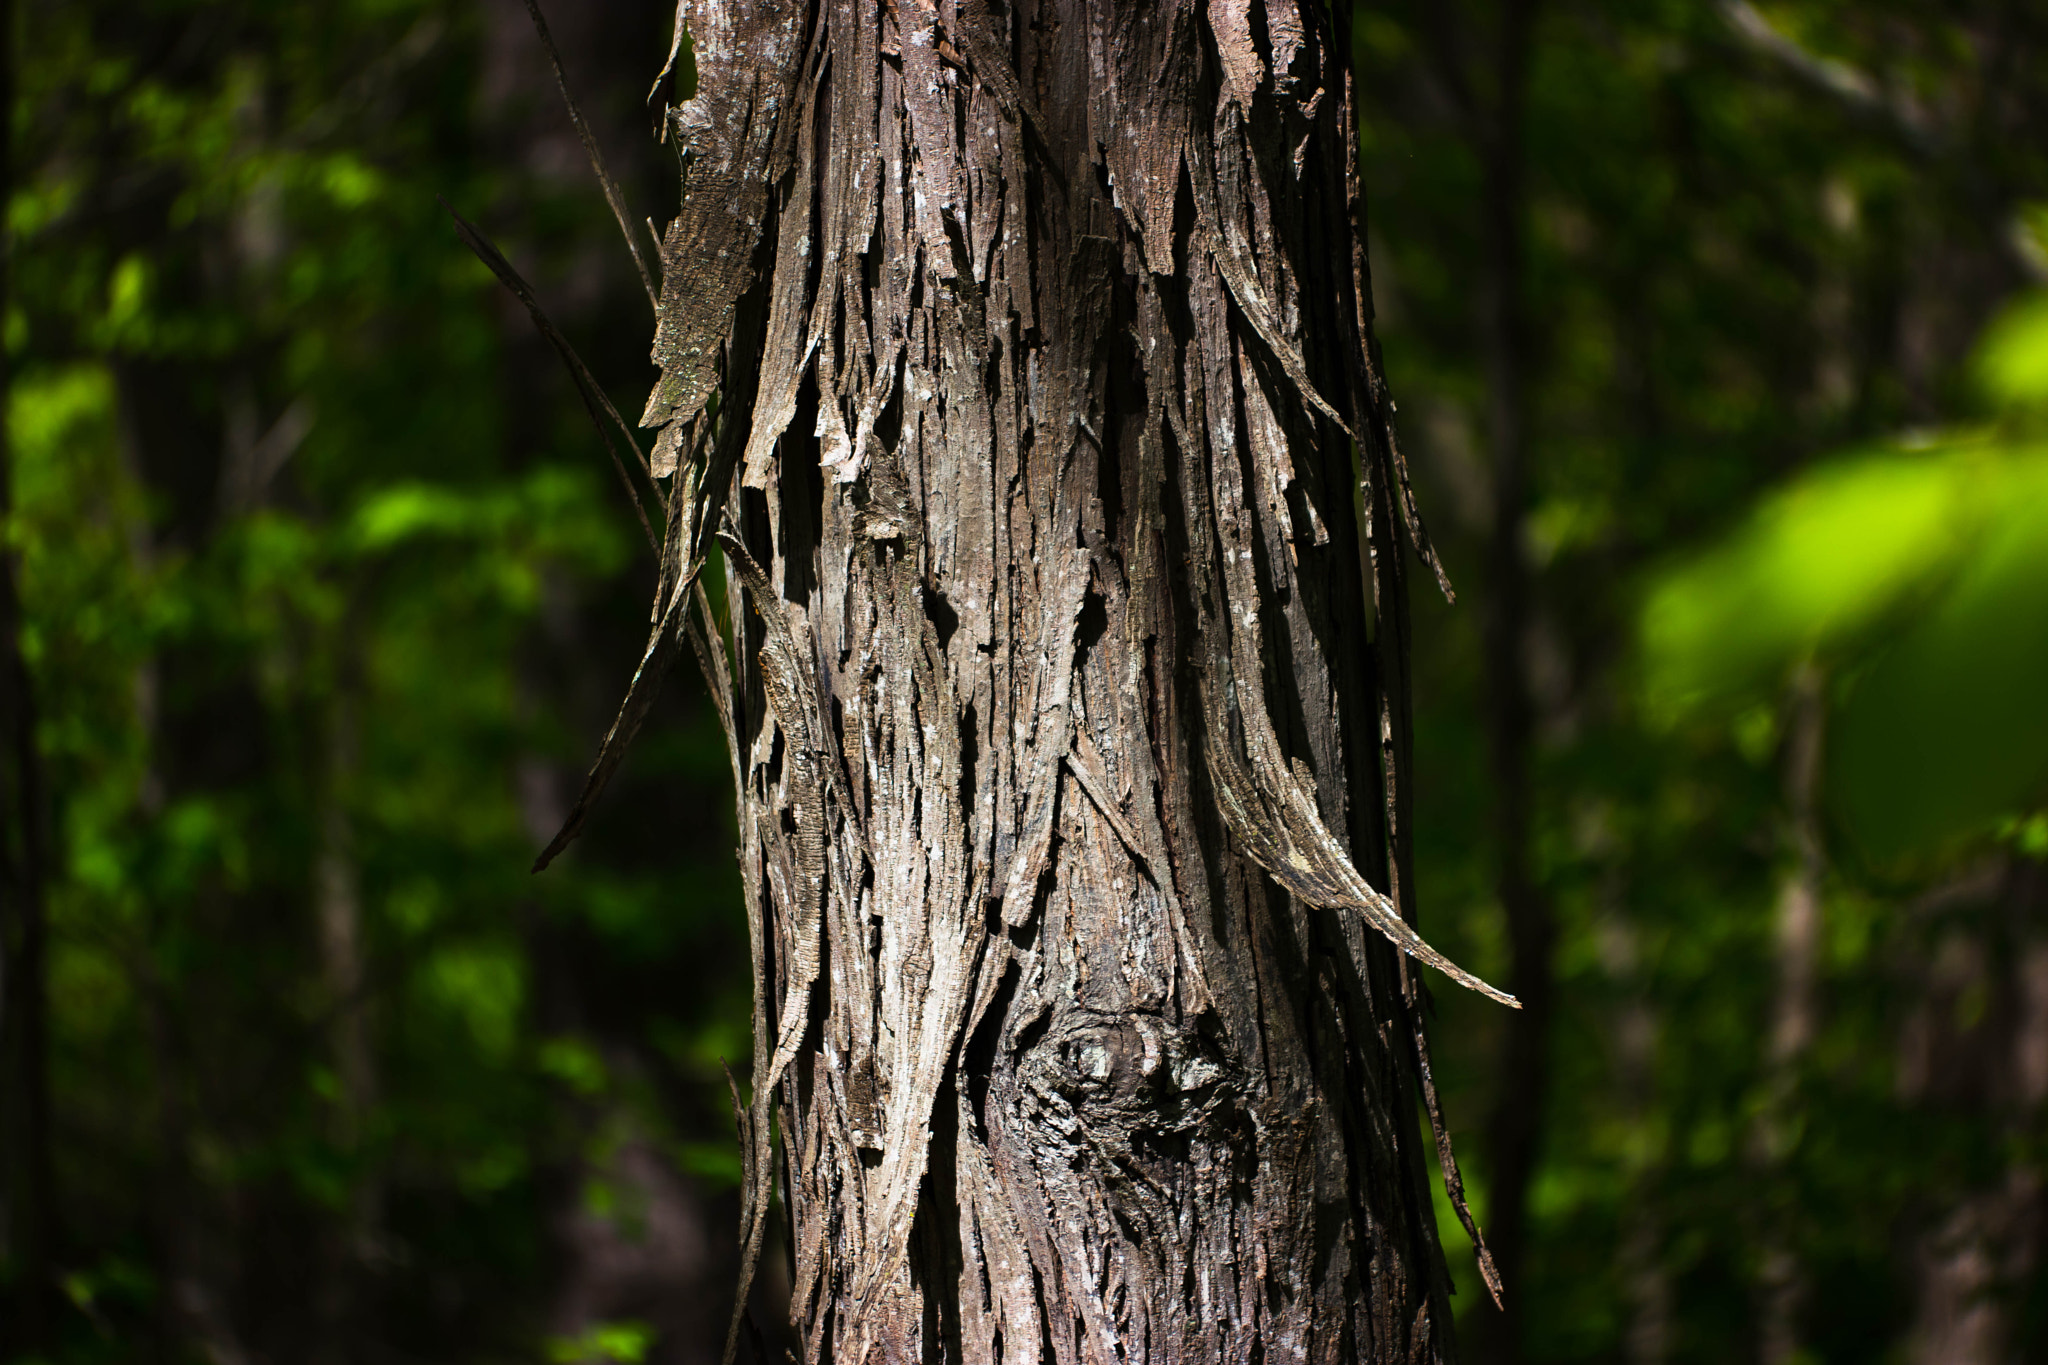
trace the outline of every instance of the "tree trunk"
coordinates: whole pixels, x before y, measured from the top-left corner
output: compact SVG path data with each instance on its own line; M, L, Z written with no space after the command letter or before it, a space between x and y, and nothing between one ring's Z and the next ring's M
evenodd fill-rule
M1415 1115L1422 1050L1420 980L1388 941L1470 983L1406 924L1407 615L1401 535L1426 561L1371 341L1345 17L1315 5L1124 3L742 5L684 0L697 87L664 121L684 160L686 200L664 239L654 473L674 476L654 638L570 834L683 634L695 648L727 725L757 966L753 1097L741 1107L747 1265L760 1253L773 1183L793 1212L793 1317L806 1361L1450 1360L1450 1319ZM693 577L714 539L724 552L728 622Z
M1816 665L1801 665L1792 681L1786 709L1784 789L1792 860L1781 881L1776 920L1778 971L1765 1063L1767 1098L1750 1135L1756 1166L1768 1183L1782 1188L1790 1174L1787 1167L1799 1121L1803 1071L1818 1024L1817 971L1822 938L1824 854L1821 842L1818 803L1826 699L1822 676ZM1793 1238L1795 1220L1782 1203L1765 1209L1759 1235L1758 1356L1763 1365L1790 1365L1801 1357L1808 1277Z
M362 891L351 805L361 763L356 666L345 649L324 718L325 766L315 806L318 836L313 895L322 991L329 1013L331 1059L337 1083L329 1137L350 1161L360 1161L377 1101L378 1077L367 998L368 964ZM377 1170L365 1163L349 1184L347 1209L324 1228L318 1253L319 1277L313 1295L319 1342L308 1355L317 1365L356 1358L359 1342L375 1339L377 1310L367 1274L378 1258L383 1195Z
M1905 1024L1899 1081L1903 1099L1978 1130L1984 1156L1965 1164L1929 1196L1910 1248L1915 1304L1902 1359L1916 1365L1988 1365L2038 1357L2039 1328L2030 1331L2029 1286L2037 1280L2048 1210L2042 1166L2033 1140L2048 1093L2048 864L2011 854L2003 862L1926 898L1916 910L1935 921L1934 938L1915 954L1921 997Z
M51 1265L56 1253L55 1183L50 1105L46 886L48 818L38 737L35 688L22 647L23 619L18 557L11 546L0 544L0 1319L0 1353L29 1355L46 1346L55 1286ZM5 202L13 189L14 4L0 0L0 202ZM0 527L12 520L12 456L5 406L12 387L9 358L0 346ZM4 315L12 284L12 233L0 223L0 315Z

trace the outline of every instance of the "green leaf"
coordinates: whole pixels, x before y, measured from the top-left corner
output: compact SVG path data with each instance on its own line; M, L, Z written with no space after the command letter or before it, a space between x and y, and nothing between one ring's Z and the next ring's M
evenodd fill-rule
M1668 721L1700 708L1740 701L1776 687L1794 663L1849 646L1948 573L1983 514L1984 459L1980 452L1881 454L1817 469L1773 496L1719 545L1665 573L1648 595L1641 622L1648 698L1653 713Z
M653 1345L656 1335L654 1329L644 1322L626 1320L599 1323L572 1337L555 1337L548 1342L549 1359L562 1365L640 1365Z
M1987 829L2048 791L2048 458L2009 467L1995 483L1999 506L1941 598L1882 649L1841 705L1827 778L1833 802L1856 837L1879 857Z
M2024 409L2048 406L2048 291L2028 296L2002 313L1987 330L1978 350L1975 367L1979 384L1994 404L2005 408Z

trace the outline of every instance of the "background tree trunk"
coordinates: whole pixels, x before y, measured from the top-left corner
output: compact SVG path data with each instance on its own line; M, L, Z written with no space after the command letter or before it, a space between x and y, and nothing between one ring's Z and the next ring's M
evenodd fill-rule
M16 548L0 545L0 1266L8 1270L10 1283L0 1283L0 1316L12 1321L0 1330L0 1352L32 1352L47 1345L48 1318L55 1287L51 1267L57 1249L50 1111L46 883L47 817L34 685L22 648L23 627ZM8 202L15 186L12 136L15 99L14 4L0 0L0 202ZM11 525L14 477L7 413L0 411L0 526ZM11 230L0 224L0 316L11 297L13 257ZM0 399L10 393L10 358L0 345Z
M758 975L743 1237L751 1268L778 1180L794 1216L793 1313L806 1360L1449 1360L1450 1314L1414 1115L1425 1059L1420 982L1387 940L1456 974L1405 922L1406 588L1397 521L1426 562L1372 345L1345 17L1313 4L734 4L684 0L696 89L665 121L685 160L686 201L664 240L654 473L675 471L654 639L591 785L601 785L681 634L691 639L727 722ZM725 553L727 621L693 577L715 537Z
M1819 1025L1818 970L1822 946L1825 864L1818 803L1825 721L1825 681L1817 666L1807 664L1795 672L1785 707L1784 790L1790 860L1781 880L1775 918L1778 977L1773 995L1766 1055L1766 1102L1749 1133L1755 1165L1767 1176L1781 1174L1797 1142L1804 1071ZM1759 1233L1760 1264L1757 1289L1758 1356L1763 1365L1790 1365L1802 1355L1802 1319L1810 1290L1808 1270L1787 1231L1795 1222L1789 1209L1769 1209Z
M1902 1096L1921 1111L1966 1116L1997 1140L1993 1161L1962 1170L1922 1199L1908 1249L1915 1298L1903 1358L1917 1365L1978 1365L2032 1358L2029 1294L2044 1247L2044 1176L2024 1134L2036 1131L2048 1091L2048 935L2041 930L2048 907L2048 871L2039 860L2006 856L1925 897L1914 912L1926 921L1923 939L1907 971L1922 994L1902 1028L1899 1077Z
M1483 178L1483 237L1486 271L1482 346L1486 364L1494 497L1488 540L1484 637L1485 703L1495 865L1494 888L1506 920L1512 988L1524 1004L1524 1013L1507 1020L1498 1056L1495 1098L1485 1131L1493 1244L1503 1276L1520 1287L1527 1259L1530 1188L1538 1165L1549 1091L1549 1058L1555 990L1553 956L1557 932L1555 914L1533 866L1532 814L1536 806L1531 754L1534 719L1527 661L1534 603L1526 537L1529 474L1528 325L1523 295L1527 205L1524 142L1535 5L1532 0L1503 0L1496 20L1491 105L1476 117ZM1507 1298L1501 1317L1485 1319L1479 1334L1490 1365L1515 1365L1525 1358L1526 1297Z

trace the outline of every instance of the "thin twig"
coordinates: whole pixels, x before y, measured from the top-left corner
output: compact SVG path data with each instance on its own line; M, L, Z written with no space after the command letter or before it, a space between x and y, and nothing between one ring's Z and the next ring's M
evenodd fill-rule
M659 312L659 295L653 276L635 237L621 191L606 169L597 143L570 92L561 58L536 0L526 0L526 6L541 42L548 55L570 118L583 144L593 169L640 274L651 306Z
M1470 1209L1448 1125L1445 1120L1435 1082L1422 1000L1409 1002L1415 1060L1445 1192L1474 1249L1478 1271L1497 1309L1504 1308L1504 1283L1491 1252Z
M1747 0L1717 0L1717 8L1730 27L1751 47L1774 60L1803 83L1830 96L1869 120L1891 128L1917 153L1931 159L1946 153L1945 139L1918 104L1900 92L1886 90L1876 78L1840 60L1815 54L1782 32Z
M1993 237L2014 265L2033 283L2048 283L2048 262L2023 213L2014 211L2015 193L1969 152L1966 138L1953 128L1942 126L1911 93L1838 59L1811 52L1776 26L1748 0L1716 0L1716 8L1736 35L1754 51L1771 60L1804 86L1833 100L1868 125L1896 140L1904 149L1924 163L1937 168L1949 167L1978 214L2003 226Z
M450 206L445 199L439 199L465 244L527 308L538 330L554 347L568 369L638 517L651 549L659 553L659 544L637 490L622 461L612 435L604 420L606 414L620 428L643 469L651 480L647 458L610 401L564 336L558 331L539 304L531 288L489 240Z

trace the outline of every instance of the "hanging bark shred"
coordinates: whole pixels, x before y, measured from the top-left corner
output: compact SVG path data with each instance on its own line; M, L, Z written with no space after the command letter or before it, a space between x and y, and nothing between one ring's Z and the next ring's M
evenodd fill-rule
M619 187L607 171L597 142L570 92L560 53L553 40L537 0L526 0L526 6L538 38L547 54L568 114L580 140L638 272L651 305L659 309L658 292L634 231Z
M459 238L526 308L536 328L554 348L577 387L580 398L607 451L618 478L632 505L651 548L659 548L636 485L611 434L617 428L644 476L650 473L647 458L642 455L632 432L572 346L552 322L528 284L491 241L442 199L441 205L454 222Z
M1503 1001L1424 942L1403 885L1407 705L1402 538L1439 575L1401 466L1369 331L1344 15L1294 0L682 2L664 84L688 33L696 93L663 116L684 168L684 203L665 236L650 425L671 508L648 655L573 821L579 822L644 709L642 682L686 640L702 665L729 742L755 971L753 1091L737 1108L743 1150L741 1308L765 1239L780 1129L795 1266L792 1313L804 1361L1451 1360L1448 1305L1415 1119L1428 1059L1409 955ZM716 542L733 610L721 623L694 575ZM1446 1176L1456 1175L1428 1086Z

